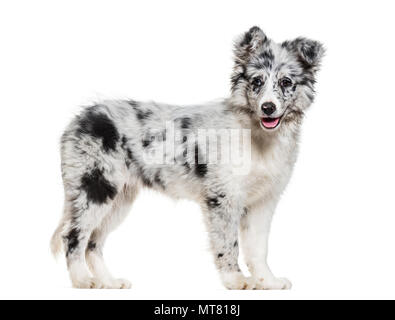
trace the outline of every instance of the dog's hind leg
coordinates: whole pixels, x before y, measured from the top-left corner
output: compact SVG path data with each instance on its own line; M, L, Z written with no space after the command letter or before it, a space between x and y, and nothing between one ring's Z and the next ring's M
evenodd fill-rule
M103 286L99 279L92 278L87 267L85 259L85 252L91 233L110 210L110 205L101 205L99 206L90 204L87 208L79 210L77 214L74 212L71 219L67 221L63 233L63 238L66 255L66 259L69 272L73 287L78 288L102 288Z
M114 204L114 200L121 190L125 182L118 178L109 170L95 163L93 167L89 168L85 167L77 172L69 170L64 170L65 199L66 203L63 219L63 226L61 234L63 240L69 274L74 288L101 288L105 285L98 279L92 278L86 264L85 255L89 240L93 231L101 224L103 220L110 212Z
M100 225L92 232L86 251L86 260L90 270L95 278L100 280L104 288L113 289L128 289L132 286L129 281L124 279L115 279L108 270L105 264L103 256L103 248L108 235L120 225L130 210L130 208L138 192L137 187L125 187L124 190L118 194L114 201L111 211L105 216Z

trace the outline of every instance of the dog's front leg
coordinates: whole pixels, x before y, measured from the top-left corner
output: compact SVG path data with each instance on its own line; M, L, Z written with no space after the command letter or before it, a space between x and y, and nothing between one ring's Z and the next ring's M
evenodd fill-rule
M239 249L238 236L239 227L242 210L241 208L231 205L226 198L220 196L216 197L208 198L207 203L207 216L208 228L212 250L214 254L215 263L219 271L224 286L230 289L235 290L256 289L252 279L244 277L241 271L238 264Z
M268 247L268 240L272 218L276 205L274 201L249 209L242 218L241 223L241 239L243 251L248 268L256 282L261 283L262 289L290 289L292 285L290 281L284 278L277 278L274 276L267 263Z

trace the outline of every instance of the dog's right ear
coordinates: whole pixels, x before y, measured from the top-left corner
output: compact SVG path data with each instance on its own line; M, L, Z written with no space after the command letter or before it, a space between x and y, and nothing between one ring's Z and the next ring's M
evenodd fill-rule
M263 31L258 27L254 26L238 38L235 43L234 50L235 57L240 60L244 62L247 60L250 55L255 53L268 39Z

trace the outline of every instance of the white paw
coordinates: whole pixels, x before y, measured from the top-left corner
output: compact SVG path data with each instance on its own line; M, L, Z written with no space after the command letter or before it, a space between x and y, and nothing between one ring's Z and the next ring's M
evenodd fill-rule
M115 279L113 282L113 286L109 289L130 289L132 286L130 282L128 280L124 279Z
M238 272L233 272L235 273L229 273L223 274L221 275L223 283L226 288L230 290L251 290L255 289L255 282L252 278L248 277L245 277L242 273Z
M257 289L264 290L288 290L292 288L292 284L291 283L288 279L284 278L281 278L270 277L266 278L263 278L259 279L259 281L257 285Z
M73 286L74 288L85 289L129 289L131 288L131 284L128 280L124 279L100 280L97 278L89 278L85 279L76 281L73 282Z
M72 284L74 288L83 289L101 289L105 287L104 285L99 279L95 278L85 278L83 279L74 280L73 279Z

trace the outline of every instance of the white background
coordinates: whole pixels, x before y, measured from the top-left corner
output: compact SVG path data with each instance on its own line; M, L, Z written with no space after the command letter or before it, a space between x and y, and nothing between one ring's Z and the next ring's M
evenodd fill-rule
M220 299L327 298L395 298L395 222L394 189L395 173L394 132L395 112L394 97L394 1L384 1L144 1L17 1L1 1L0 8L0 100L1 120L0 131L1 151L0 298L80 298L161 299L184 298ZM269 260L275 275L289 277L295 286L289 292L248 291L226 291L221 285L210 253L201 214L197 205L184 201L176 203L158 194L144 192L137 201L128 219L110 238L106 247L106 261L114 274L132 280L133 290L71 290L64 258L56 262L49 253L49 241L62 212L63 194L60 171L59 139L64 127L81 106L105 98L131 98L181 104L197 103L228 95L232 60L232 42L236 35L248 29L257 24L274 40L281 41L299 36L306 36L322 41L328 50L318 79L317 98L305 121L299 158L293 178L282 199L275 217L271 236Z

